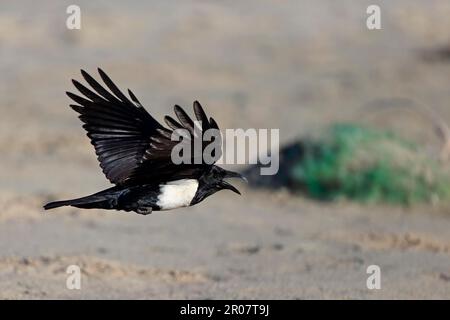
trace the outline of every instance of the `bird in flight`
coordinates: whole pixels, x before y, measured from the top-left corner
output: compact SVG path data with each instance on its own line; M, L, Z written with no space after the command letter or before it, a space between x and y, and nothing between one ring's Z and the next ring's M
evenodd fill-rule
M79 116L94 148L102 170L108 180L115 186L91 195L75 199L51 202L43 206L45 210L65 206L89 209L94 208L130 211L145 215L154 211L167 210L195 205L220 190L227 189L239 194L238 190L223 179L230 178L246 179L238 173L226 170L219 167L194 158L188 163L175 164L171 158L172 148L180 142L172 139L172 135L177 129L187 130L191 135L192 144L196 124L201 123L201 134L210 129L220 130L214 118L208 119L200 103L195 101L193 105L194 113L197 120L195 123L180 106L175 105L174 111L178 121L168 115L164 119L169 128L164 127L147 112L133 93L128 89L129 98L122 93L105 72L99 68L98 72L108 90L82 69L81 74L91 89L75 80L71 80L82 96L67 91L67 95L77 104L70 104L71 108L80 114ZM201 146L203 151L214 139L207 143L202 141ZM221 155L220 149L214 156L215 162ZM219 137L217 141L221 147L222 141Z

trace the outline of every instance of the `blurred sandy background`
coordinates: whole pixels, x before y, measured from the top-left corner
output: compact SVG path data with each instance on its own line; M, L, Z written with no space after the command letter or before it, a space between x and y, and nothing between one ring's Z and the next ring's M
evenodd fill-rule
M70 198L92 193L108 186L99 168L92 148L64 92L72 89L70 78L80 79L79 68L94 73L97 66L104 68L122 89L131 88L149 111L158 119L171 112L174 104L189 106L197 98L219 122L222 128L279 128L282 143L339 120L362 120L361 107L379 98L406 97L428 104L450 122L450 59L442 48L450 46L450 1L376 1L382 8L382 31L368 31L365 25L366 7L375 1L254 1L95 1L76 1L82 12L82 30L66 30L66 8L73 1L3 1L0 5L0 236L0 298L17 299L36 298L250 298L359 298L450 298L450 214L444 210L421 207L405 209L344 203L322 204L276 192L253 191L243 186L243 197L223 191L196 207L148 216L66 208L44 214L41 206L49 199ZM411 114L396 113L372 121L391 127L435 151L439 145L428 122ZM83 271L81 290L66 290L66 267L71 264L80 265ZM366 288L366 267L372 264L380 265L382 273L382 289L371 291Z

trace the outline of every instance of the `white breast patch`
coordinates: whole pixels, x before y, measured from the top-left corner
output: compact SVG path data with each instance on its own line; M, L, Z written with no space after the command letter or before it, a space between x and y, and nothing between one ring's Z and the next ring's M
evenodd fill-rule
M182 207L189 206L190 202L194 197L197 191L198 187L198 181L195 179L182 179L168 182L164 184L160 185L160 195L158 196L158 200L156 204L163 210L167 210Z

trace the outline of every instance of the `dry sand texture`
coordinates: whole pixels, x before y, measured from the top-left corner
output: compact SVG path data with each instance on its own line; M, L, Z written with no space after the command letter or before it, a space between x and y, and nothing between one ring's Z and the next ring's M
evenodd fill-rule
M433 107L446 119L450 120L450 63L443 47L449 45L450 5L449 1L381 1L383 30L370 32L365 27L365 10L370 1L253 1L142 1L130 3L115 1L76 1L82 7L82 31L70 31L65 28L65 9L72 1L2 1L0 8L0 151L0 298L309 298L450 298L450 216L448 210L424 207L404 209L360 206L346 203L322 204L294 198L284 194L244 190L244 196L223 192L196 207L146 216L64 209L43 214L40 206L50 199L72 197L94 192L108 185L99 169L92 149L64 93L71 85L69 79L78 76L80 66L92 72L100 65L124 88L130 87L158 119L169 112L173 104L190 105L194 99L200 100L224 128L280 128L282 143L334 121L361 119L360 107L378 98L405 97L419 100ZM391 127L423 144L433 153L437 143L427 122L413 114L395 113L376 117L369 120ZM77 263L82 269L82 290L68 290L65 286L65 267ZM378 264L382 271L382 290L371 291L366 288L366 266Z

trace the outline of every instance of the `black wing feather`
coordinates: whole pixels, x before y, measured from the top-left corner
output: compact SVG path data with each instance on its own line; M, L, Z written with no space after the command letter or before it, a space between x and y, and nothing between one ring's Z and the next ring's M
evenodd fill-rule
M117 98L105 89L92 77L86 72L84 70L80 70L83 77L93 89L105 98L106 100L111 101L118 103L120 102Z
M180 106L176 105L174 107L174 111L176 115L183 127L187 129L192 133L194 132L194 123L190 117L187 114Z
M179 123L171 117L170 116L166 116L165 115L164 120L169 127L173 130L182 129L184 129L184 127Z
M109 89L123 102L131 104L131 103L128 99L112 81L102 69L98 68L98 71L102 79Z
M142 105L138 99L136 97L133 92L129 89L128 88L128 92L130 96L133 101L134 102L140 106L142 106Z

